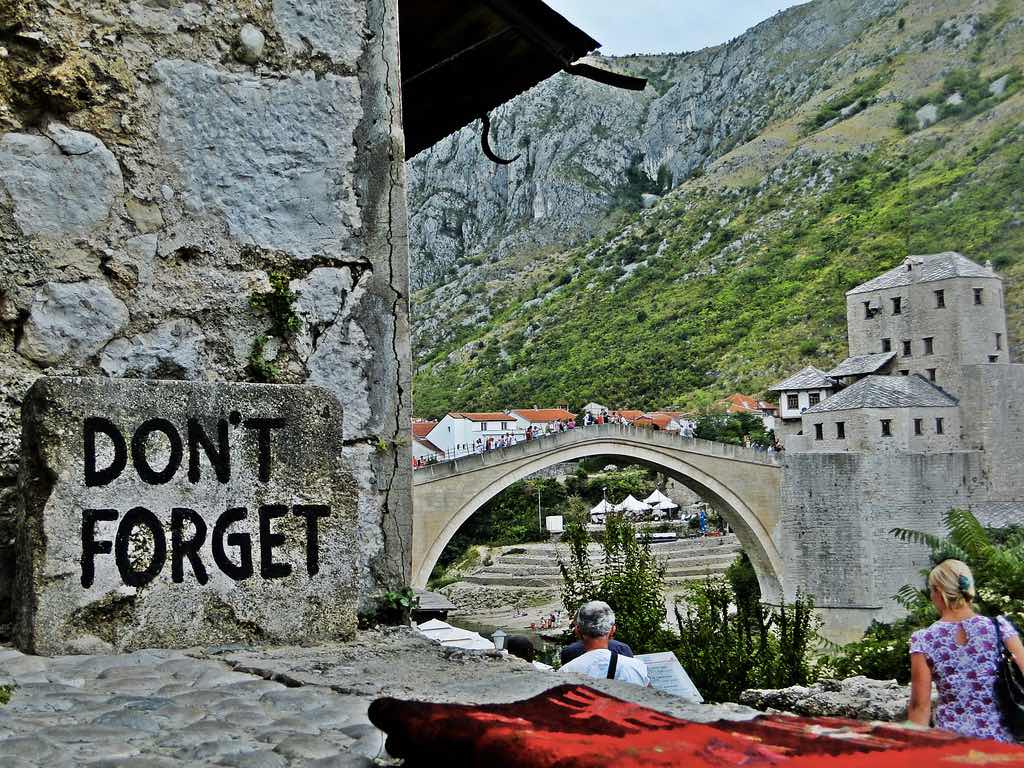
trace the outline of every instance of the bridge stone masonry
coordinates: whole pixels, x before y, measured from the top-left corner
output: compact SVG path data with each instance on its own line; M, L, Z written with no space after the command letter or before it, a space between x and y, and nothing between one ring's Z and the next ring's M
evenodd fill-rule
M775 455L710 441L682 438L673 433L616 425L604 425L576 429L498 450L424 468L414 473L413 573L415 586L424 586L444 548L466 520L491 499L516 482L554 464L599 455L615 456L653 468L683 483L710 503L732 527L755 568L765 600L779 603L784 597L784 567L779 542L781 467Z

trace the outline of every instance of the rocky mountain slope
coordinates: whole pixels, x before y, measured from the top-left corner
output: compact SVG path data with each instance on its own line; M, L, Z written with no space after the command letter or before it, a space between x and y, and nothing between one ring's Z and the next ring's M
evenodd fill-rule
M857 57L837 59L828 73L820 66L879 18L891 13L902 0L825 0L794 8L763 23L729 43L690 54L643 56L597 60L596 65L649 78L650 86L642 93L618 90L569 75L559 75L496 111L492 117L494 142L507 156L522 155L512 166L496 167L479 150L479 125L470 126L414 159L409 166L409 194L414 286L421 287L437 283L464 258L482 253L499 256L537 244L575 242L599 227L613 210L635 206L638 194L673 187L711 159L760 131L774 116L787 113L828 83L826 79L854 71L863 64Z
M992 258L1007 278L1011 333L1020 338L1021 219L1024 5L1021 0L814 1L769 20L724 46L692 54L616 59L609 64L652 79L644 94L626 94L560 75L516 100L495 116L495 146L525 155L509 168L497 169L481 157L473 132L465 130L410 163L414 264L414 329L419 368L415 394L418 412L524 402L695 403L730 389L760 390L803 360L825 363L844 354L844 290L915 252L957 249L978 260ZM673 189L648 210L638 210L642 194Z

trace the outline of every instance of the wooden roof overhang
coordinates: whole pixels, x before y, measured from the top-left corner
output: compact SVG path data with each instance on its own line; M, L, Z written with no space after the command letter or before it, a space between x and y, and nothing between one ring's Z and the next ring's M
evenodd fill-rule
M399 0L403 112L407 158L413 156L561 70L619 87L642 90L646 81L575 62L601 45L540 0Z

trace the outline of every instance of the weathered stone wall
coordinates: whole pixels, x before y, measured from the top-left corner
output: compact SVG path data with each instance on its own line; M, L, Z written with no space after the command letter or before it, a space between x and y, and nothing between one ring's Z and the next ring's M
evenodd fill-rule
M960 410L956 407L916 407L912 408L866 408L807 415L802 441L791 443L790 450L822 452L903 452L938 453L960 449ZM891 436L882 436L882 419L890 421ZM915 434L915 419L922 420L922 435ZM822 424L822 440L816 439L815 424ZM843 423L845 438L838 439L838 423ZM942 434L938 434L937 419L942 419Z
M984 523L997 526L1019 524L1024 518L1024 473L1020 470L1024 464L1024 365L985 365L963 367L964 391L960 406L962 417L962 438L965 449L980 451L983 469L984 489L973 501L972 508Z
M0 0L0 606L0 625L8 616L21 401L41 373L239 381L272 374L281 383L316 383L336 395L343 407L345 459L358 486L359 577L364 597L383 582L408 582L410 523L408 451L409 372L406 227L397 45L397 4L392 0L234 0L215 3L131 3L114 0L68 0L59 4ZM269 292L276 274L279 303L253 307L251 296Z
M894 526L941 534L943 515L951 508L985 504L991 491L986 480L981 452L955 452L942 454L803 454L785 453L781 495L780 549L786 566L786 590L791 598L799 588L812 594L825 619L829 636L842 641L857 638L872 619L887 620L902 613L891 597L902 585L920 583L920 571L929 565L927 548L898 541L888 533Z

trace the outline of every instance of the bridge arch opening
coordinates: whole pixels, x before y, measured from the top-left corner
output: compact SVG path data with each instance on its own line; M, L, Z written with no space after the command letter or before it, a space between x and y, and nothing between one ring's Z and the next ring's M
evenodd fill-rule
M466 521L490 501L512 485L556 464L598 456L619 457L622 461L651 468L675 480L693 491L712 506L732 528L755 570L765 603L780 604L783 600L783 565L763 510L753 509L751 503L727 481L687 460L686 452L659 445L645 445L642 439L594 439L572 445L554 446L535 455L510 460L504 464L494 463L460 473L467 476L486 468L487 482L474 482L468 477L463 493L419 494L414 488L414 499L436 507L431 510L415 510L414 533L421 535L420 558L414 557L414 584L423 588L447 545ZM435 483L449 478L417 482L417 487L426 488ZM424 530L416 531L417 524L424 526Z

